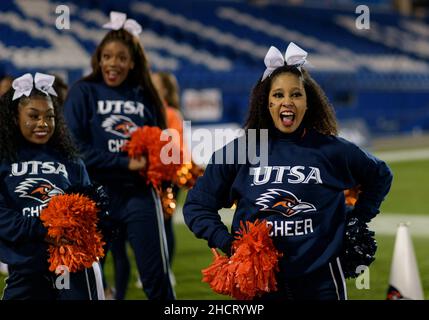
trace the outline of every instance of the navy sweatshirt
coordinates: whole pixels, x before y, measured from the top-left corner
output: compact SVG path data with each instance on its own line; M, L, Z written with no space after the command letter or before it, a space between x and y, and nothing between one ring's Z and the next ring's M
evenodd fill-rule
M25 142L18 153L19 160L12 163L3 160L0 165L0 179L1 183L0 202L0 260L8 264L23 273L38 272L44 272L48 270L48 245L44 240L47 230L43 225L39 217L41 210L46 207L53 196L63 193L71 184L88 185L90 181L82 160L71 161L50 150L47 145L36 145Z
M268 151L268 164L263 166L250 164L254 161L239 161L238 153L240 140L236 139L223 148L215 152L203 176L198 179L194 188L189 191L183 211L186 224L194 232L197 237L207 239L210 247L224 248L231 240L232 236L218 214L218 210L223 207L229 208L236 201L237 208L234 214L231 234L239 229L240 221L264 219L272 226L270 235L276 246L284 255L280 262L280 269L286 278L291 278L311 272L324 265L339 254L342 246L346 217L344 190L361 184L361 192L352 214L366 221L371 220L379 211L380 205L390 188L392 180L392 173L386 164L353 144L341 138L321 134L313 130L308 130L302 136L301 131L289 136L278 131L269 138ZM230 164L215 164L214 158L226 160L227 149L234 149L234 161L229 161Z
M64 107L66 122L82 154L91 179L97 182L107 185L131 185L141 182L142 179L137 172L132 172L128 170L129 159L126 153L120 150L127 139L128 140L133 130L144 125L156 125L152 106L146 102L141 89L130 86L126 83L114 88L108 86L102 82L91 82L82 80L77 82L70 90Z

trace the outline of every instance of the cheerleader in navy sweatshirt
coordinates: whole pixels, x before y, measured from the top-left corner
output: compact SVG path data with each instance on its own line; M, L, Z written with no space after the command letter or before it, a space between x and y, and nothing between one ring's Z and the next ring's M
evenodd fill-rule
M174 299L175 296L170 279L170 269L162 214L159 198L153 189L149 187L139 173L146 165L146 158L130 159L122 147L137 127L146 126L158 126L165 129L165 120L162 103L151 81L147 59L137 36L140 30L132 27L137 25L124 24L126 15L112 12L112 20L106 27L113 29L106 34L97 48L92 58L92 73L72 86L65 104L65 119L83 155L91 179L105 186L110 198L111 205L109 210L115 223L120 229L124 230L134 252L144 291L149 299Z
M252 91L249 115L246 125L246 135L235 140L214 154L204 174L188 194L184 208L185 221L197 237L207 239L210 247L219 248L230 255L233 236L240 226L241 221L264 219L271 228L270 233L275 245L284 254L279 262L278 291L266 294L262 299L347 299L346 286L340 256L342 251L346 222L353 216L364 222L370 221L379 211L380 205L390 188L393 175L386 164L353 144L337 136L337 126L333 110L322 90L302 66L306 61L306 52L292 43L287 50L285 60L277 48L271 47L265 59L267 70ZM359 184L361 192L354 208L347 217L343 191ZM230 207L235 201L237 205L231 231L222 223L217 211L223 207ZM250 133L255 128L262 138L261 129L268 129L268 143L252 141ZM255 146L262 160L266 156L267 161L257 163L248 149Z
M40 213L46 207L53 196L65 193L70 186L85 186L90 184L89 178L83 163L79 158L66 129L55 91L52 87L54 80L53 76L36 73L34 81L30 73L14 80L13 87L1 98L0 105L0 179L1 183L0 202L0 259L9 265L9 276L6 281L3 299L30 299L45 300L68 299L102 299L103 291L97 292L96 274L90 269L70 275L68 285L48 270L48 245L60 245L69 243L71 239L63 238L58 242L47 236L47 231L40 219ZM99 289L102 284L100 280Z

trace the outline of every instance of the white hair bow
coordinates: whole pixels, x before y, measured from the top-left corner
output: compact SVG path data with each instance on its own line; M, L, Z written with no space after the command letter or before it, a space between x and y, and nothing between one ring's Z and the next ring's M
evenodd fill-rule
M36 72L34 79L34 86L33 85L33 77L29 72L20 77L16 79L12 82L12 86L15 91L12 100L18 99L24 95L28 97L34 87L44 93L47 95L51 94L52 95L57 96L57 94L52 86L55 80L55 76Z
M142 28L141 26L136 20L132 19L127 19L127 17L125 13L118 12L114 11L113 10L110 14L110 22L103 25L103 28L114 30L118 30L122 28L128 31L135 36L138 36L142 32Z
M266 68L261 81L265 80L269 76L271 75L274 70L285 65L291 66L295 66L301 71L300 67L309 63L306 61L307 52L302 49L294 43L290 42L286 51L284 59L279 50L275 47L271 46L266 55L264 61Z

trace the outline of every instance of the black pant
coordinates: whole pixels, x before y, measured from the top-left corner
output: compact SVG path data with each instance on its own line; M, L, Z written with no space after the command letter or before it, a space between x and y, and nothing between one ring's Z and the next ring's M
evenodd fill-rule
M175 300L175 295L170 276L171 272L161 204L155 191L146 187L137 186L132 188L126 187L119 188L108 186L107 189L110 199L110 206L109 211L118 228L126 231L124 237L128 240L135 255L136 263L143 286L143 288L149 300Z
M128 255L127 250L127 243L126 230L122 229L118 233L118 237L113 240L110 250L112 254L113 261L114 267L114 279L116 292L115 297L116 300L124 300L126 295L127 290L130 277L131 270L131 266Z
M341 269L341 267L339 259L333 259L331 262L315 271L302 276L290 279L286 279L280 275L278 277L278 291L269 293L255 299L256 300L347 300L347 295L345 279Z
M124 300L126 296L131 272L131 266L128 255L127 248L127 233L124 227L118 230L117 235L111 242L110 249L106 250L111 252L114 266L115 300ZM171 267L172 264L172 258L174 253L175 245L173 218L171 216L169 219L165 219L165 230L167 242L169 261ZM104 279L105 287L107 287L106 283L106 279ZM105 261L103 258L103 265Z
M48 271L44 272L25 273L19 272L9 265L9 275L6 281L6 286L3 295L3 300L99 300L99 293L97 289L96 277L93 268L89 268L79 272L69 274L69 279L65 281L65 278Z

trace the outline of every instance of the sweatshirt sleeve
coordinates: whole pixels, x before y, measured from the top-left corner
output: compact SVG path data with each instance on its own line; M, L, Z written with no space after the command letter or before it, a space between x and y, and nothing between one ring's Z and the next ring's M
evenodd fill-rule
M40 219L26 217L19 212L9 208L5 200L4 196L0 193L0 239L2 239L11 242L22 242L38 240L43 240L47 233L47 229L43 225Z
M225 252L231 244L233 237L229 232L227 227L221 220L218 210L224 207L230 207L233 203L233 199L231 199L231 187L236 175L236 166L233 164L216 164L212 163L215 156L213 155L212 159L206 168L205 172L197 181L194 187L188 193L186 201L183 210L184 218L187 225L198 238L202 238L208 241L208 245L213 248L220 248Z
M354 182L354 185L359 185L361 191L353 209L351 214L367 222L368 222L377 215L381 204L390 189L393 178L392 172L385 162L381 160L361 149L358 146L351 144L349 152L346 153L347 155L348 166Z
M127 156L128 155L111 153L105 150L98 148L90 142L91 133L90 130L91 123L90 114L90 88L81 82L77 82L69 91L64 107L64 114L67 125L88 167L95 167L101 169L128 169L129 160Z
M77 160L77 161L73 163L74 165L74 172L73 181L69 181L72 185L87 186L91 185L91 181L85 166L84 162L80 159Z

